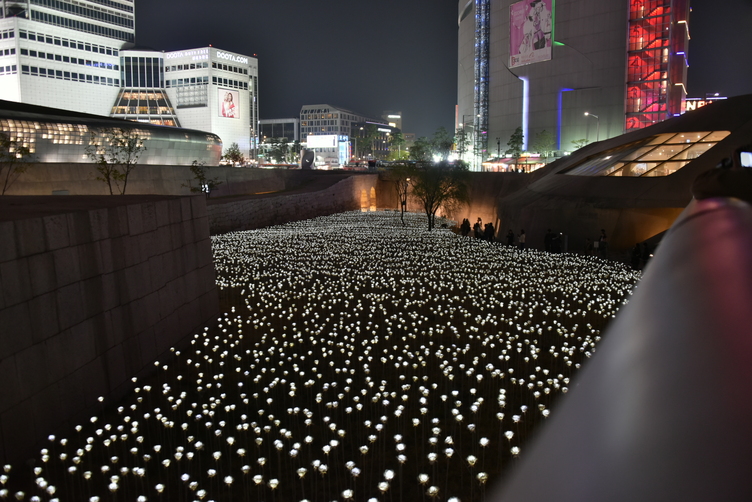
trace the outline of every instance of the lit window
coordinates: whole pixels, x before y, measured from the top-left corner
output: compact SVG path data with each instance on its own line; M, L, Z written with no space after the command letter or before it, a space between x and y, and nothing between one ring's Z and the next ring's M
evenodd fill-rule
M609 150L589 158L564 172L563 174L585 176L603 176L646 177L667 176L677 171L693 160L699 157L729 135L729 131L720 131L706 132L670 133L651 137Z

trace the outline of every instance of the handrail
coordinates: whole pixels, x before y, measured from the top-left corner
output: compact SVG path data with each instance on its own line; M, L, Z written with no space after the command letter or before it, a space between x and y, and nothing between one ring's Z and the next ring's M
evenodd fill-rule
M665 236L630 301L617 316L596 353L576 379L575 386L529 448L504 487L490 500L507 501L666 501L749 500L752 468L752 295L752 206L736 199L716 198L692 202Z

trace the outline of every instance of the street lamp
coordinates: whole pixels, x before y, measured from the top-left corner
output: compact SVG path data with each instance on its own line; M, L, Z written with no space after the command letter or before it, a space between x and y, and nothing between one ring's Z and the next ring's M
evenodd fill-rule
M599 118L597 115L590 113L586 111L584 114L586 116L591 116L597 119L597 137L596 141L599 141Z
M500 158L500 138L498 137L496 138L497 142L497 158Z

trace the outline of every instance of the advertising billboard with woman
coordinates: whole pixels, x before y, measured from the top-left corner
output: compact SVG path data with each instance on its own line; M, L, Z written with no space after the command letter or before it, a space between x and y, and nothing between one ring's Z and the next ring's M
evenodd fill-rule
M240 118L239 108L238 110L239 102L239 91L224 89L219 88L218 91L219 113L220 117L233 118Z
M552 56L552 41L553 21L552 16L553 0L524 0L510 5L510 59L509 64L510 68L543 61L550 60Z

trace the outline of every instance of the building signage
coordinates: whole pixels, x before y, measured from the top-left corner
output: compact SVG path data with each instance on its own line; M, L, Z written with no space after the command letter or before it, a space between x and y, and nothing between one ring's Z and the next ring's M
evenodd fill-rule
M208 49L196 49L198 50L179 51L175 52L165 53L165 60L174 59L185 58L189 57L193 60L207 60L209 55Z
M336 148L338 145L338 135L308 135L307 140L307 148Z
M250 60L246 57L236 55L220 51L216 51L216 57L219 59L229 60L230 61L243 64L248 64Z
M714 97L710 98L703 99L693 98L686 98L685 103L685 111L692 111L710 104L717 100L726 99L725 97Z
M553 32L553 0L523 0L510 5L509 62L509 68L550 60L552 56Z

